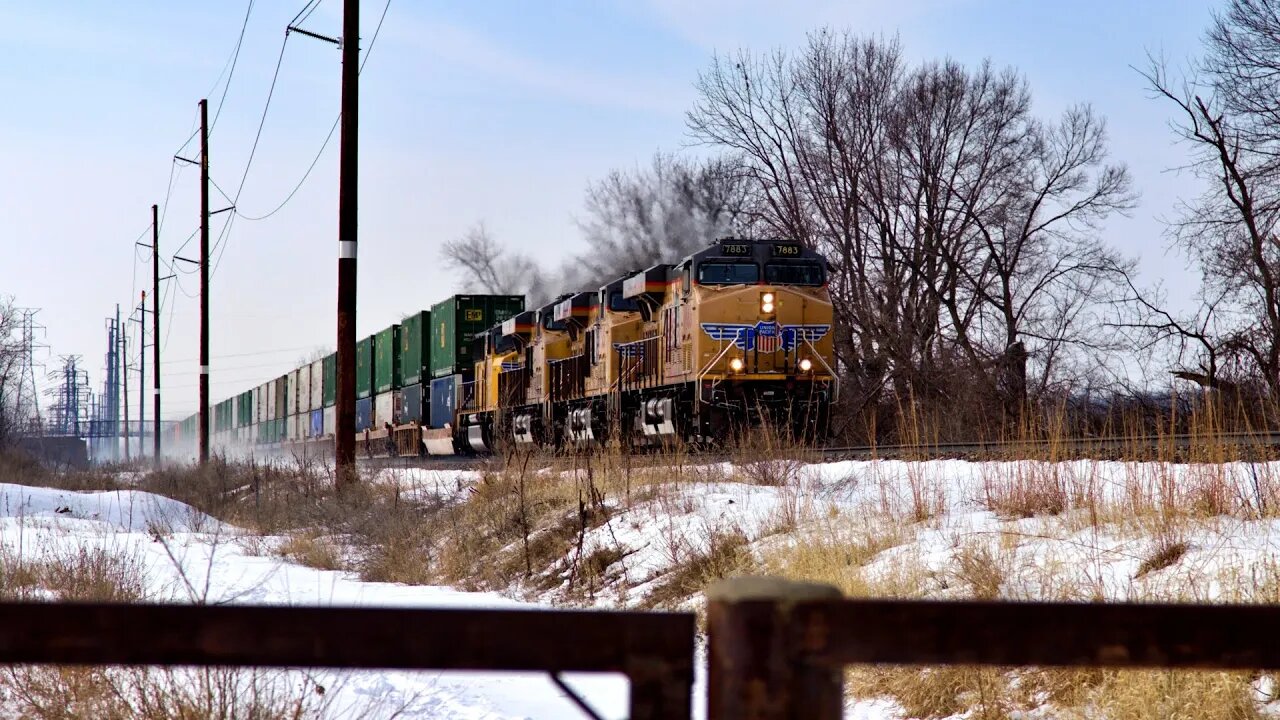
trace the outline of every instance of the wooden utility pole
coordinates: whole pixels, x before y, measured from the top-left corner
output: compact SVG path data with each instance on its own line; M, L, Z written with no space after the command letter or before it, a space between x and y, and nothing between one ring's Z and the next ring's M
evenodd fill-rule
M200 190L201 194L200 243L200 318L199 430L199 464L205 465L209 457L209 296L208 289L209 229L209 163L207 99L202 99L199 103L200 110L201 170Z
M139 375L138 394L139 410L138 414L139 438L139 448L138 455L140 462L145 455L144 444L145 410L145 372L146 346L145 338L146 300L146 293L144 289L141 293L141 299L138 308L139 336Z
M153 435L153 461L158 467L160 460L161 444L160 353L160 331L159 252L158 205L152 204L152 220L153 304L152 310L153 320Z
M127 346L126 342L127 334L119 319L119 308L117 304L117 321L119 346L118 361L120 373L121 385L123 396L122 402L123 416L124 458L125 463L130 462L129 421L129 408L127 388L128 384L127 351Z
M338 291L337 308L337 380L335 442L335 464L337 483L355 482L355 347L357 296L357 198L359 39L359 0L344 0L343 24L340 157Z

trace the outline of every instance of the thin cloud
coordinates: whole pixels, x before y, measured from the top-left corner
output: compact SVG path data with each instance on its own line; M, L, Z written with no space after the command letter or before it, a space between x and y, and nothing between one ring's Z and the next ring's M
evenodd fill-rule
M402 41L415 44L422 50L450 63L500 78L526 88L543 92L581 104L626 109L676 117L684 112L692 98L691 77L682 82L667 82L665 78L609 76L580 68L553 64L511 51L472 29L436 18L417 21L403 20L398 34Z
M806 32L825 25L846 26L860 32L894 32L898 26L926 14L943 13L962 5L971 4L972 0L797 0L789 3L772 0L704 0L697 2L682 0L648 0L648 9L659 23L694 44L707 50L728 51L747 46L759 49L778 44L792 44Z

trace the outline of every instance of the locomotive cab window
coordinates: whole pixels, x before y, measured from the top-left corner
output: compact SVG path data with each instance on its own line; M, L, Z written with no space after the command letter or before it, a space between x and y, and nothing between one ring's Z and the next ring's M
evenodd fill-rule
M765 267L765 275L766 283L777 285L814 286L821 286L825 280L823 268L819 263L768 263Z
M491 336L492 342L492 352L496 354L504 354L516 350L516 342L514 337L496 333Z
M630 298L624 297L622 293L618 291L610 292L608 303L609 310L615 312L635 312L640 310L640 305L637 298Z
M544 328L550 331L564 331L566 328L566 320L555 320L552 314L548 312L543 314L542 319L542 324Z
M752 262L704 262L698 266L698 284L712 285L754 284L758 282L760 274L759 266Z

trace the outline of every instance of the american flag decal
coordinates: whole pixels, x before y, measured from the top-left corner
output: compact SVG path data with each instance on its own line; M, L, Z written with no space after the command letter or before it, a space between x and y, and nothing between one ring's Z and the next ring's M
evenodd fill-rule
M731 342L737 347L745 351L757 350L763 353L772 353L779 350L790 351L804 342L814 344L830 332L830 325L824 324L781 325L772 321L761 321L755 324L702 323L701 327L706 334L718 342Z

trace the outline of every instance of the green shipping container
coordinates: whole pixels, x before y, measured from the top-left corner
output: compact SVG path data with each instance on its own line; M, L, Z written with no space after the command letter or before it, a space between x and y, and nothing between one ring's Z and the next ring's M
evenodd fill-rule
M363 398L372 395L374 362L373 350L376 336L370 336L357 342L356 349L356 398Z
M474 336L500 323L524 310L524 297L500 295L456 295L434 306L431 310L431 338L430 365L432 378L461 373L469 376L475 368L471 345Z
M422 311L405 318L400 326L401 374L400 388L417 384L430 379L429 361L430 357L431 316L429 311Z
M402 384L402 372L400 339L401 325L393 325L375 334L374 349L374 381L375 393L382 393L399 389Z
M323 358L322 365L323 378L322 383L323 405L325 407L335 406L336 402L337 383L336 380L336 352Z

